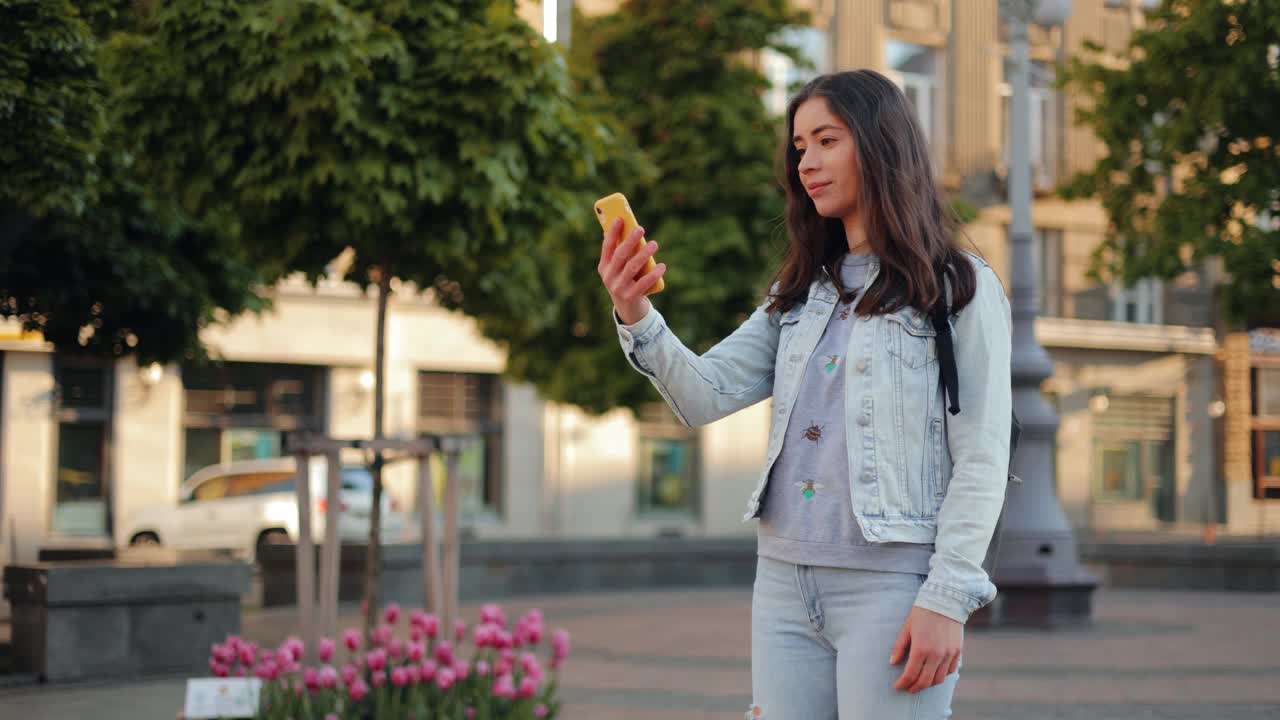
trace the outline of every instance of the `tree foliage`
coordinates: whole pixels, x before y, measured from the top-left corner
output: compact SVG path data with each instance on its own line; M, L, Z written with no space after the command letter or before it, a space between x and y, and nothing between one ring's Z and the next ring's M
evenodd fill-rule
M14 317L28 330L38 331L60 351L113 357L136 353L140 362L169 361L202 354L199 332L210 323L264 305L255 271L221 232L190 222L167 203L155 201L134 168L126 134L104 120L112 88L100 77L98 55L103 38L131 26L135 15L126 0L0 0L0 317Z
M1110 218L1109 234L1094 258L1094 275L1110 274L1129 282L1148 276L1172 278L1206 260L1218 257L1231 278L1218 289L1228 318L1248 325L1280 323L1280 123L1280 0L1259 0L1243 3L1166 0L1149 17L1148 26L1133 35L1126 66L1119 67L1099 56L1072 59L1063 75L1063 84L1089 99L1077 118L1093 130L1106 149L1105 156L1090 170L1076 176L1064 190L1066 197L1100 197ZM1102 53L1096 44L1087 49Z
M623 3L616 13L594 18L577 17L570 57L583 105L602 115L617 141L632 144L643 156L603 168L601 177L574 209L579 223L562 234L559 255L572 281L547 306L557 313L553 322L535 325L490 314L481 316L481 329L508 347L508 373L535 382L544 396L600 413L622 405L633 408L657 398L647 380L630 369L618 346L609 299L596 273L601 235L590 209L592 200L615 191L625 192L649 238L659 242L658 260L668 264L666 291L651 297L677 335L696 351L704 351L735 329L762 298L768 274L780 257L782 233L782 194L772 172L781 124L767 112L761 98L769 83L754 66L754 56L767 47L795 56L796 52L778 40L783 29L806 22L781 0L667 0Z

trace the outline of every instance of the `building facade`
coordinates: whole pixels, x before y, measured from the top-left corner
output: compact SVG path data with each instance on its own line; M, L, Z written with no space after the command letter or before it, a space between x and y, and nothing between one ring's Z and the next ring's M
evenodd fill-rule
M1129 289L1089 281L1086 266L1107 225L1099 203L1057 200L1051 189L1071 172L1089 167L1099 150L1091 135L1069 122L1073 102L1051 88L1052 65L1091 38L1118 53L1143 17L1141 2L1076 0L1074 16L1062 29L1033 31L1033 130L1037 193L1033 210L1041 267L1042 313L1035 330L1056 364L1043 390L1061 415L1056 466L1058 494L1071 521L1082 532L1215 529L1234 534L1280 533L1280 342L1273 330L1229 335L1216 332L1212 288L1219 281L1212 266L1170 282L1147 281ZM61 358L37 338L0 325L0 559L32 561L41 547L74 544L124 545L124 519L143 505L177 502L180 481L205 464L280 454L285 432L311 429L349 438L371 436L375 303L350 284L291 281L278 287L274 310L205 333L218 365L138 368L131 360L100 364ZM684 429L663 406L596 417L540 399L532 388L502 379L503 352L477 334L472 321L434 305L429 296L395 295L388 320L387 433L400 438L436 432L467 437L461 472L464 532L480 538L714 536L750 534L755 528L740 521L743 503L762 464L770 414L768 401L699 430ZM813 26L792 31L820 71L871 66L895 78L913 101L930 138L939 179L951 195L967 198L980 212L966 230L980 251L1007 278L1009 209L1004 201L1007 55L995 0L811 0ZM758 60L778 88L765 101L780 109L789 84L804 77L783 59L766 54ZM417 504L412 467L401 464L388 471L388 492L405 509ZM538 2L520 6L536 28L545 16ZM590 2L582 9L607 13L610 2Z

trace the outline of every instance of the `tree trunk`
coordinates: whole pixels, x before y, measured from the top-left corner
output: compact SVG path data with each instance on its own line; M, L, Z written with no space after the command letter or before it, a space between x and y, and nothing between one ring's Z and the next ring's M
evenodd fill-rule
M368 644L376 621L380 614L379 594L381 571L381 502L383 494L383 472L384 457L379 449L374 455L370 469L373 482L370 524L366 562L365 587L364 636ZM389 269L385 263L379 267L375 340L374 439L381 440L384 436L385 340L387 307L391 290Z

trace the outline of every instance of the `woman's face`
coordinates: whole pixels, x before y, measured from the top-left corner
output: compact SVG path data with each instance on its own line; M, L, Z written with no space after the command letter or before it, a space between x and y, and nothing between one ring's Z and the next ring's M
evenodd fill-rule
M820 216L842 219L857 211L858 183L857 164L854 138L851 130L830 108L825 98L812 96L797 108L794 118L794 136L792 141L800 157L798 168L799 177Z

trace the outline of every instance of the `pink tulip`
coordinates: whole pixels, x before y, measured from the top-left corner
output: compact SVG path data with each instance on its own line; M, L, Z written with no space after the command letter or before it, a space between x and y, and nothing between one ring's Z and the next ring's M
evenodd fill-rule
M535 706L534 710L534 714L536 718L541 718L546 717L548 713L548 709L544 704L540 703Z
M411 628L420 628L426 617L426 613L420 609L415 609L410 611L408 618L408 623Z
M491 626L487 623L482 623L475 626L473 630L473 644L478 648L483 648L488 646L492 641L492 633Z
M249 667L242 665L236 668L235 675L238 677L248 677Z
M478 660L475 666L475 671L478 677L486 677L490 671L490 664L485 660Z
M448 667L442 667L437 671L435 679L437 685L442 691L446 691L450 689L454 683L456 678L453 670Z
M267 682L275 680L278 675L277 667L273 660L257 666L254 671L255 676Z
M394 686L398 688L402 688L409 683L409 679L408 672L404 666L393 668L391 675L391 681Z
M537 694L538 688L538 682L534 679L530 677L525 677L521 681L517 695L520 699L525 699L533 697Z
M421 664L421 678L423 682L429 682L433 679L438 667L438 665L435 660L428 658Z
M354 702L359 702L369 695L370 689L363 679L356 678L354 682L349 685L349 695Z
M381 649L370 651L366 656L366 663L370 670L377 672L382 670L386 667L387 661L387 655L385 650Z
M523 652L520 657L520 665L525 674L537 671L539 668L539 663L536 655L530 652Z
M401 606L395 602L387 604L384 608L384 618L386 623L393 625L397 622L401 614Z
M421 628L428 638L434 639L438 634L439 630L439 618L431 613L424 616L421 624Z
M516 690L512 676L508 674L503 674L498 676L494 683L492 693L496 696L508 699L514 699L516 694Z
M486 603L481 607L480 618L482 622L491 622L505 628L507 624L505 615L500 605L493 603Z
M344 632L342 637L345 647L350 651L356 651L361 646L361 637L360 632L354 629L349 629Z
M281 647L287 647L292 655L293 661L300 661L304 653L305 646L302 640L296 637L289 637Z
M425 636L424 632L418 627L413 627L410 632L410 637L411 641L416 643L420 643L424 640Z
M349 663L344 665L341 672L344 685L351 686L360 671L354 664Z
M336 648L334 641L329 638L322 638L319 642L317 647L318 657L321 662L327 663L331 661L334 655Z
M541 642L544 632L543 625L539 624L537 625L532 625L527 629L526 636L529 644L536 645Z
M375 629L372 634L372 640L375 645L384 646L393 638L393 630L390 625L382 624Z
M447 641L442 641L435 647L435 657L442 665L451 665L454 659L453 646Z
M426 648L421 642L411 642L407 648L407 658L410 662L417 663L421 662L425 656Z
M468 625L464 620L458 619L460 620L455 621L454 630L454 638L456 643L461 643L466 636L466 633Z
M282 646L276 650L276 660L278 664L285 668L291 666L294 661L291 649Z
M230 670L228 666L220 664L215 664L212 669L213 673L216 677L224 678L230 676Z
M555 657L562 659L567 657L570 652L570 634L565 630L561 629L555 631L552 636L553 653Z
M454 663L452 667L455 676L458 681L464 680L470 675L470 663L463 659L457 659Z
M371 680L373 688L380 688L386 683L387 679L386 673L381 671L371 673Z
M392 638L387 645L390 657L393 659L399 659L404 656L405 650L405 643L398 638Z
M339 716L333 713L329 713L324 716L324 720L339 720Z
M494 666L493 673L495 676L499 676L510 673L513 669L512 663L508 660L500 658Z
M214 644L211 648L211 656L220 664L229 664L236 658L236 650L224 644Z
M307 690L314 692L320 688L319 675L316 669L312 668L306 668L303 672L303 683Z
M496 647L508 649L514 647L514 639L511 632L504 629L498 629L496 633Z
M320 686L326 689L332 689L337 686L339 678L338 672L330 665L325 665L320 670L318 674L318 678Z
M422 678L421 667L416 664L412 664L404 666L407 673L410 684L416 684L420 682Z
M467 706L465 716L467 720L471 720L476 716L476 712L475 707Z
M242 665L252 665L257 657L258 647L255 643L242 644L238 648L239 661Z

